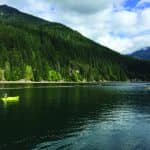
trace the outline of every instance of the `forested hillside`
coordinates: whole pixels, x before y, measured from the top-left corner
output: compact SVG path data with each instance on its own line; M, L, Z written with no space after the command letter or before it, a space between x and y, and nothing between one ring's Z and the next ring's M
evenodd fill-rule
M61 24L49 22L43 20L30 15L25 14L13 8L4 5L0 7L0 80L19 80L21 79L38 81L43 80L56 81L60 80L73 81L80 81L84 80L89 81L97 80L95 81L104 80L124 80L133 79L150 80L150 62L137 60L126 56L121 55L90 40L86 38L79 33Z

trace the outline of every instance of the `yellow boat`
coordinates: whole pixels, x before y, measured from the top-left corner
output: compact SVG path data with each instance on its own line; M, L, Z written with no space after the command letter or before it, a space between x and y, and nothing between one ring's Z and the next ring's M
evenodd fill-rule
M19 96L14 96L16 97L5 97L1 98L1 100L10 102L13 101L11 102L15 101L19 101Z

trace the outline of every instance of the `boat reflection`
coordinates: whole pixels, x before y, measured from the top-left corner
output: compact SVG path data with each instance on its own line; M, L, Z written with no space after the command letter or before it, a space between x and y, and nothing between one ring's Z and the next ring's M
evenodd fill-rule
M0 99L3 103L4 108L7 108L9 104L14 104L15 102L15 104L19 102L20 97L19 96L16 96L12 97L6 97L0 98Z

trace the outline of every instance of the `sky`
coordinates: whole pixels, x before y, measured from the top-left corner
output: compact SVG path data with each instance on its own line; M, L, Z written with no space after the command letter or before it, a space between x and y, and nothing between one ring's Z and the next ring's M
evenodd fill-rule
M150 0L0 0L0 4L6 4L13 7L17 8L20 10L33 15L38 16L47 20L62 23L72 28L73 29L78 31L85 36L95 41L120 53L124 54L131 53L142 48L150 46Z

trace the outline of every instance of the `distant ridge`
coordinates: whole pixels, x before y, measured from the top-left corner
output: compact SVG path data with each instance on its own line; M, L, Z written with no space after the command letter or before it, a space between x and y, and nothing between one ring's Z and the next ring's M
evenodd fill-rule
M146 60L150 60L150 47L145 47L147 48L144 48L135 52L129 55L135 57L136 58Z

